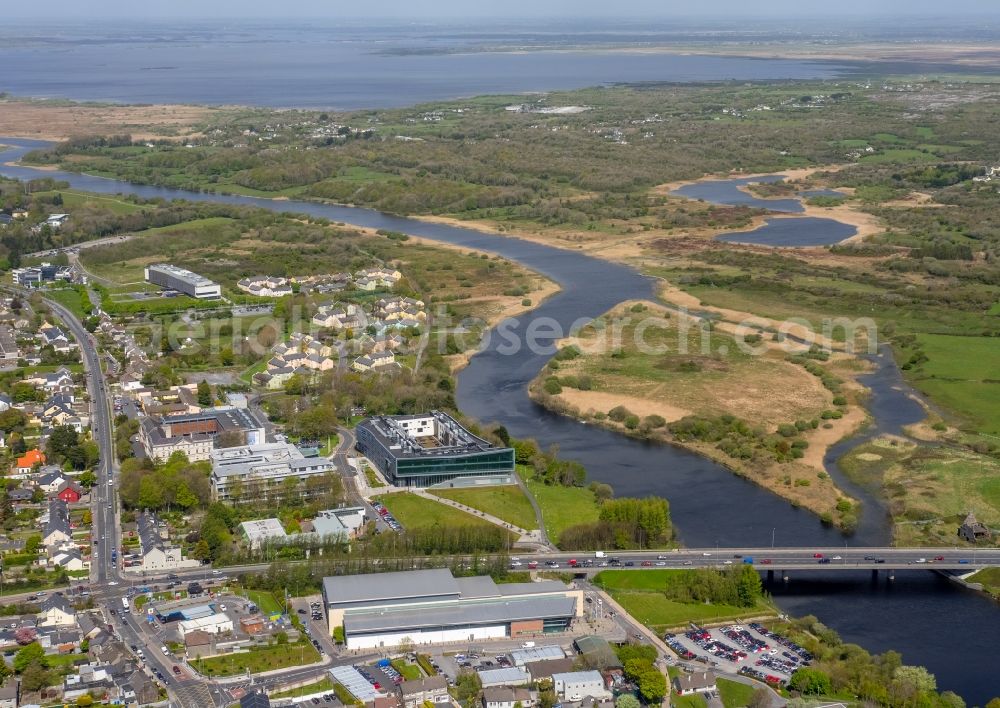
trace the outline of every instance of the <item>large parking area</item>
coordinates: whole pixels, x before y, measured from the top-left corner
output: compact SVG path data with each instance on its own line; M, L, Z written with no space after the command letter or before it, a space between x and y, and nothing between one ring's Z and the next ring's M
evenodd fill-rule
M812 656L803 648L757 623L752 623L745 625L731 625L714 629L694 628L682 634L667 634L663 639L681 659L703 663L726 673L738 673L775 684L784 684L795 670L810 663Z

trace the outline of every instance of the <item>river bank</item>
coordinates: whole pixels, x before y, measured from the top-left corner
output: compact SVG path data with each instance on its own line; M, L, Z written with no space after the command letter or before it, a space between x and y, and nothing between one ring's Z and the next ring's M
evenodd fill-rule
M585 463L591 480L612 484L620 496L661 496L670 500L672 520L687 545L732 547L750 544L832 548L842 544L884 546L889 534L881 523L862 523L851 538L817 522L815 516L786 502L704 458L675 447L635 440L546 411L528 398L526 388L554 352L546 347L502 351L496 337L458 375L457 403L463 412L482 421L502 423L514 437L536 439L543 447L558 446L560 457ZM970 700L984 702L992 696L993 636L1000 631L1000 618L992 603L923 571L900 573L893 585L872 582L870 573L825 574L819 570L769 588L783 610L793 615L816 614L845 638L876 651L901 650L909 663L925 665L938 676L939 686L961 691ZM145 198L181 198L196 201L216 201L298 212L366 227L393 230L496 253L552 278L562 289L533 311L533 317L548 317L566 333L577 320L595 318L625 300L652 300L657 281L632 269L568 250L359 209L340 208L308 202L288 202L133 185L125 182L59 172L43 174L66 180L76 189L104 193L131 192ZM882 396L881 387L904 386L896 369L880 367L865 384L874 390L870 404L876 421L911 424L910 415L901 415L898 398ZM28 168L3 166L0 173L24 179L39 175ZM14 140L19 149L0 156L4 161L16 160L18 152L41 146ZM528 324L520 320L512 331L522 337ZM918 637L911 629L918 624L924 629ZM544 341L561 339L550 334Z

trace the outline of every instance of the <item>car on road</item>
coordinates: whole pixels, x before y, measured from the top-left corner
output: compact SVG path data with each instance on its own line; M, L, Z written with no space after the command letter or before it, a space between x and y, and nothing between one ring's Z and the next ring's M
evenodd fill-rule
M772 564L772 560L770 559L762 559L762 564L768 565Z
M828 564L831 562L831 558L827 558L823 557L825 558L820 558L817 563L824 564Z
M940 555L934 557L934 560L937 561L943 561L945 560L944 556Z
M712 554L709 552L704 552L703 551L702 556L707 557L711 556Z
M652 561L646 560L641 562L642 567L651 567L652 565Z
M733 561L728 559L724 561L725 566L726 565L732 565L733 563Z
M814 558L819 559L824 557L822 553L817 553L819 552L813 554L813 556Z
M688 566L693 564L694 563L690 560L685 560L682 564Z

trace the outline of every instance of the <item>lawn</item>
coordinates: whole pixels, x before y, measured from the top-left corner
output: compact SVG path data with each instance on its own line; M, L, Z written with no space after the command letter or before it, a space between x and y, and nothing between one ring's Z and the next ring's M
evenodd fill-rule
M323 692L334 691L334 682L328 677L324 677L318 681L288 690L270 694L270 699L285 698L293 698Z
M60 194L63 201L62 206L68 212L74 208L90 203L110 211L115 214L125 215L152 208L152 207L139 205L117 198L82 192L67 190L57 190L48 194Z
M495 516L522 529L530 530L537 527L534 509L520 487L513 485L476 488L430 490L434 494L457 502Z
M953 546L957 544L956 530L967 512L972 508L981 522L993 527L1000 525L1000 462L988 456L951 446L928 448L884 438L879 438L852 451L841 460L840 465L852 478L890 498L894 523L894 542L899 545Z
M692 621L698 623L750 617L769 613L773 610L763 603L756 608L746 608L720 604L710 605L679 602L667 599L662 591L668 583L690 572L685 570L665 569L646 570L604 570L595 577L594 583L606 591L639 622L659 630L680 626Z
M671 694L671 705L678 708L705 708L707 705L706 701L703 696L696 694L685 696L680 696L675 694Z
M749 685L725 679L719 678L717 681L717 687L724 706L727 708L741 708L748 705L755 691L754 687Z
M919 346L928 360L913 371L910 377L913 383L936 403L957 413L968 420L977 431L993 435L1000 435L1000 375L996 364L1000 361L1000 339L984 337L961 337L945 335L924 334L918 336Z
M271 592L256 590L246 590L245 593L247 599L256 604L261 612L266 615L278 613L282 613L282 606Z
M567 528L573 525L597 522L599 515L599 510L595 496L590 489L581 487L569 487L544 484L531 478L527 480L528 489L535 498L541 509L546 532L550 539L558 543L559 535Z
M495 528L493 524L449 506L411 493L398 493L375 498L384 504L405 529L413 529L439 527L483 526Z
M392 665L400 674L404 680L408 681L419 680L422 676L420 669L417 665L409 663L401 659L392 661Z
M309 642L300 642L293 644L276 644L252 649L246 652L236 653L204 659L197 659L191 662L194 669L207 676L231 676L245 673L249 670L250 674L315 663L321 658L318 652Z

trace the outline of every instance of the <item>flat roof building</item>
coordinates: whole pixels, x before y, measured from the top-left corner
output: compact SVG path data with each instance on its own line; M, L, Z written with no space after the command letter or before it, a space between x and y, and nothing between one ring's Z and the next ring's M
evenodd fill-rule
M292 498L308 499L321 496L330 490L323 477L334 470L333 463L329 459L317 456L309 457L291 443L277 442L212 450L210 457L212 465L210 480L213 500L229 503L238 503L249 498L257 502L280 502Z
M268 518L243 522L240 525L240 530L243 537L252 550L258 550L271 540L282 541L288 538L283 526L278 518Z
M557 581L497 585L490 577L455 578L448 569L423 570L330 577L324 579L322 591L331 631L343 625L347 649L391 647L397 646L407 640L419 644L427 644L540 635L544 633L565 631L574 617L582 614L582 594Z
M230 407L226 408L208 408L198 412L158 417L150 416L143 419L140 425L139 438L147 457L159 461L165 461L175 452L183 452L191 462L208 460L219 436L225 434L235 439L241 445L257 445L265 442L265 426L250 409Z
M446 484L459 478L484 478L495 484L513 484L515 461L513 448L497 448L487 441L472 434L448 414L434 410L427 414L399 416L381 416L369 418L358 424L356 449L367 457L389 482L397 486L424 487Z
M145 268L145 280L166 289L170 289L200 299L213 299L221 297L221 289L220 285L200 275L174 265L161 263L150 265Z

